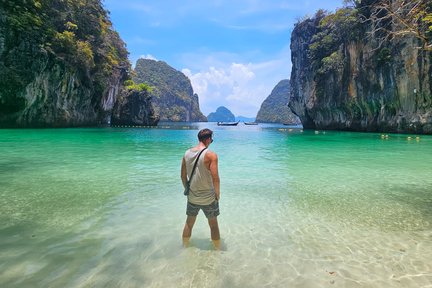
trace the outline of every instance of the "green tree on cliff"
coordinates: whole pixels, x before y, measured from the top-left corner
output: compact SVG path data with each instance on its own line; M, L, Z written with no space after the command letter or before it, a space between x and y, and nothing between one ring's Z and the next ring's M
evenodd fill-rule
M381 47L382 44L390 40L398 37L402 37L410 35L419 39L423 45L419 48L432 51L432 1L428 0L412 0L408 1L400 0L352 0L344 2L351 2L360 12L363 21L371 24L373 29L370 33L372 37L379 40L378 46Z
M358 20L357 10L352 8L347 7L338 10L334 13L329 13L320 9L315 16L319 21L318 32L312 37L312 42L309 46L309 58L319 73L324 74L334 71L335 72L340 72L339 70L343 68L343 55L339 52L341 44L345 41L353 41L362 37L362 28Z

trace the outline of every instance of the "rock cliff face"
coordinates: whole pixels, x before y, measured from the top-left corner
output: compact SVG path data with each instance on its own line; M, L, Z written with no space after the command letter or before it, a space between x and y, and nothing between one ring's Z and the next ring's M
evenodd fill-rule
M111 125L116 126L116 125L147 126L156 126L160 118L155 114L151 100L151 96L149 94L146 90L142 91L131 90L129 91L124 91L118 99L114 107L111 119Z
M28 1L18 0L2 2L0 9L0 127L67 127L91 125L107 123L121 86L126 77L130 66L127 57L128 53L123 42L113 29L106 13L99 0L85 1Z
M132 79L137 83L144 83L153 88L150 93L156 114L159 115L161 121L172 121L176 122L180 121L193 122L208 121L199 108L199 102L198 95L193 93L193 91L190 80L181 72L176 70L164 62L147 59L139 59L136 64L135 70L136 76Z
M35 71L33 79L21 89L16 97L16 101L21 102L23 106L13 112L3 111L0 115L0 127L67 127L95 125L107 122L117 96L121 81L126 73L119 71L114 71L113 75L107 79L109 84L104 90L103 95L94 95L95 91L86 78L80 72L60 61L48 59L38 59L38 61L44 61L44 67L40 70Z
M300 119L296 115L292 113L290 108L288 106L290 94L290 80L281 80L274 88L269 96L263 102L260 109L257 114L256 118L256 122L273 123L277 123L294 124L292 125L300 124Z
M216 109L216 112L213 112L208 115L207 118L209 122L234 122L235 120L235 115L227 108L223 106L221 106Z
M367 38L372 28L367 24L361 24L355 10L346 9L334 15L324 15L318 12L315 17L297 24L292 34L291 43L292 58L291 91L291 99L289 105L295 114L299 116L305 129L333 129L342 130L432 134L432 53L416 48L421 45L416 38L408 36L394 39L378 46L379 39Z

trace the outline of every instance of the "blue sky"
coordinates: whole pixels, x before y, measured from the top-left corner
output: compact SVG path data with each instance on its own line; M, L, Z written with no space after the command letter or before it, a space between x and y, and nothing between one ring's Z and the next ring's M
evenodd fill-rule
M317 0L266 0L184 0L180 1L168 0L104 0L105 8L110 11L110 16L115 29L126 43L130 54L130 60L134 66L138 58L147 58L164 61L187 75L191 81L194 91L199 97L201 111L206 115L215 111L218 106L225 106L237 116L255 117L261 104L280 80L289 79L291 70L290 35L295 23L300 19L313 15L320 8L332 11L342 6L342 0L321 1Z

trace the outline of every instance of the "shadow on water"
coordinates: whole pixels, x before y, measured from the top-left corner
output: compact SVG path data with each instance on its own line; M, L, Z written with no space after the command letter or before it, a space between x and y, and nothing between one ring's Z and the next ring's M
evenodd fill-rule
M39 165L41 165L40 161L42 160L40 159L30 159L23 157L10 157L7 159L2 159L0 162L0 174L8 174L12 176L13 176L19 173L16 172L22 172L27 170L30 171ZM50 161L45 161L47 162L43 164L51 164L54 162Z
M2 268L0 274L0 287L68 287L67 283L72 279L79 279L79 277L95 267L100 263L103 258L109 256L113 249L102 249L105 239L97 235L92 237L83 237L83 235L88 235L92 236L92 228L80 230L77 234L73 229L50 229L41 225L36 222L27 221L19 224L0 229L0 267Z
M194 248L205 251L216 251L213 244L211 240L207 238L194 238L192 237L187 248ZM221 247L220 251L228 251L226 243L222 240L221 241Z
M400 203L410 205L413 209L417 211L423 216L430 222L432 223L432 187L426 187L419 185L411 185L407 186L398 186L393 189L393 192L389 192L389 198L394 200Z

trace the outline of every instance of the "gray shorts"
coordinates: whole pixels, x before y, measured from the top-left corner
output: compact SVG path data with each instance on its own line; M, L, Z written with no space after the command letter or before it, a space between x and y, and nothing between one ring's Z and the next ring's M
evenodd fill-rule
M191 216L197 216L200 209L202 209L205 215L208 219L211 218L216 217L220 214L218 201L214 201L214 202L208 205L199 205L188 202L187 205L186 215Z

